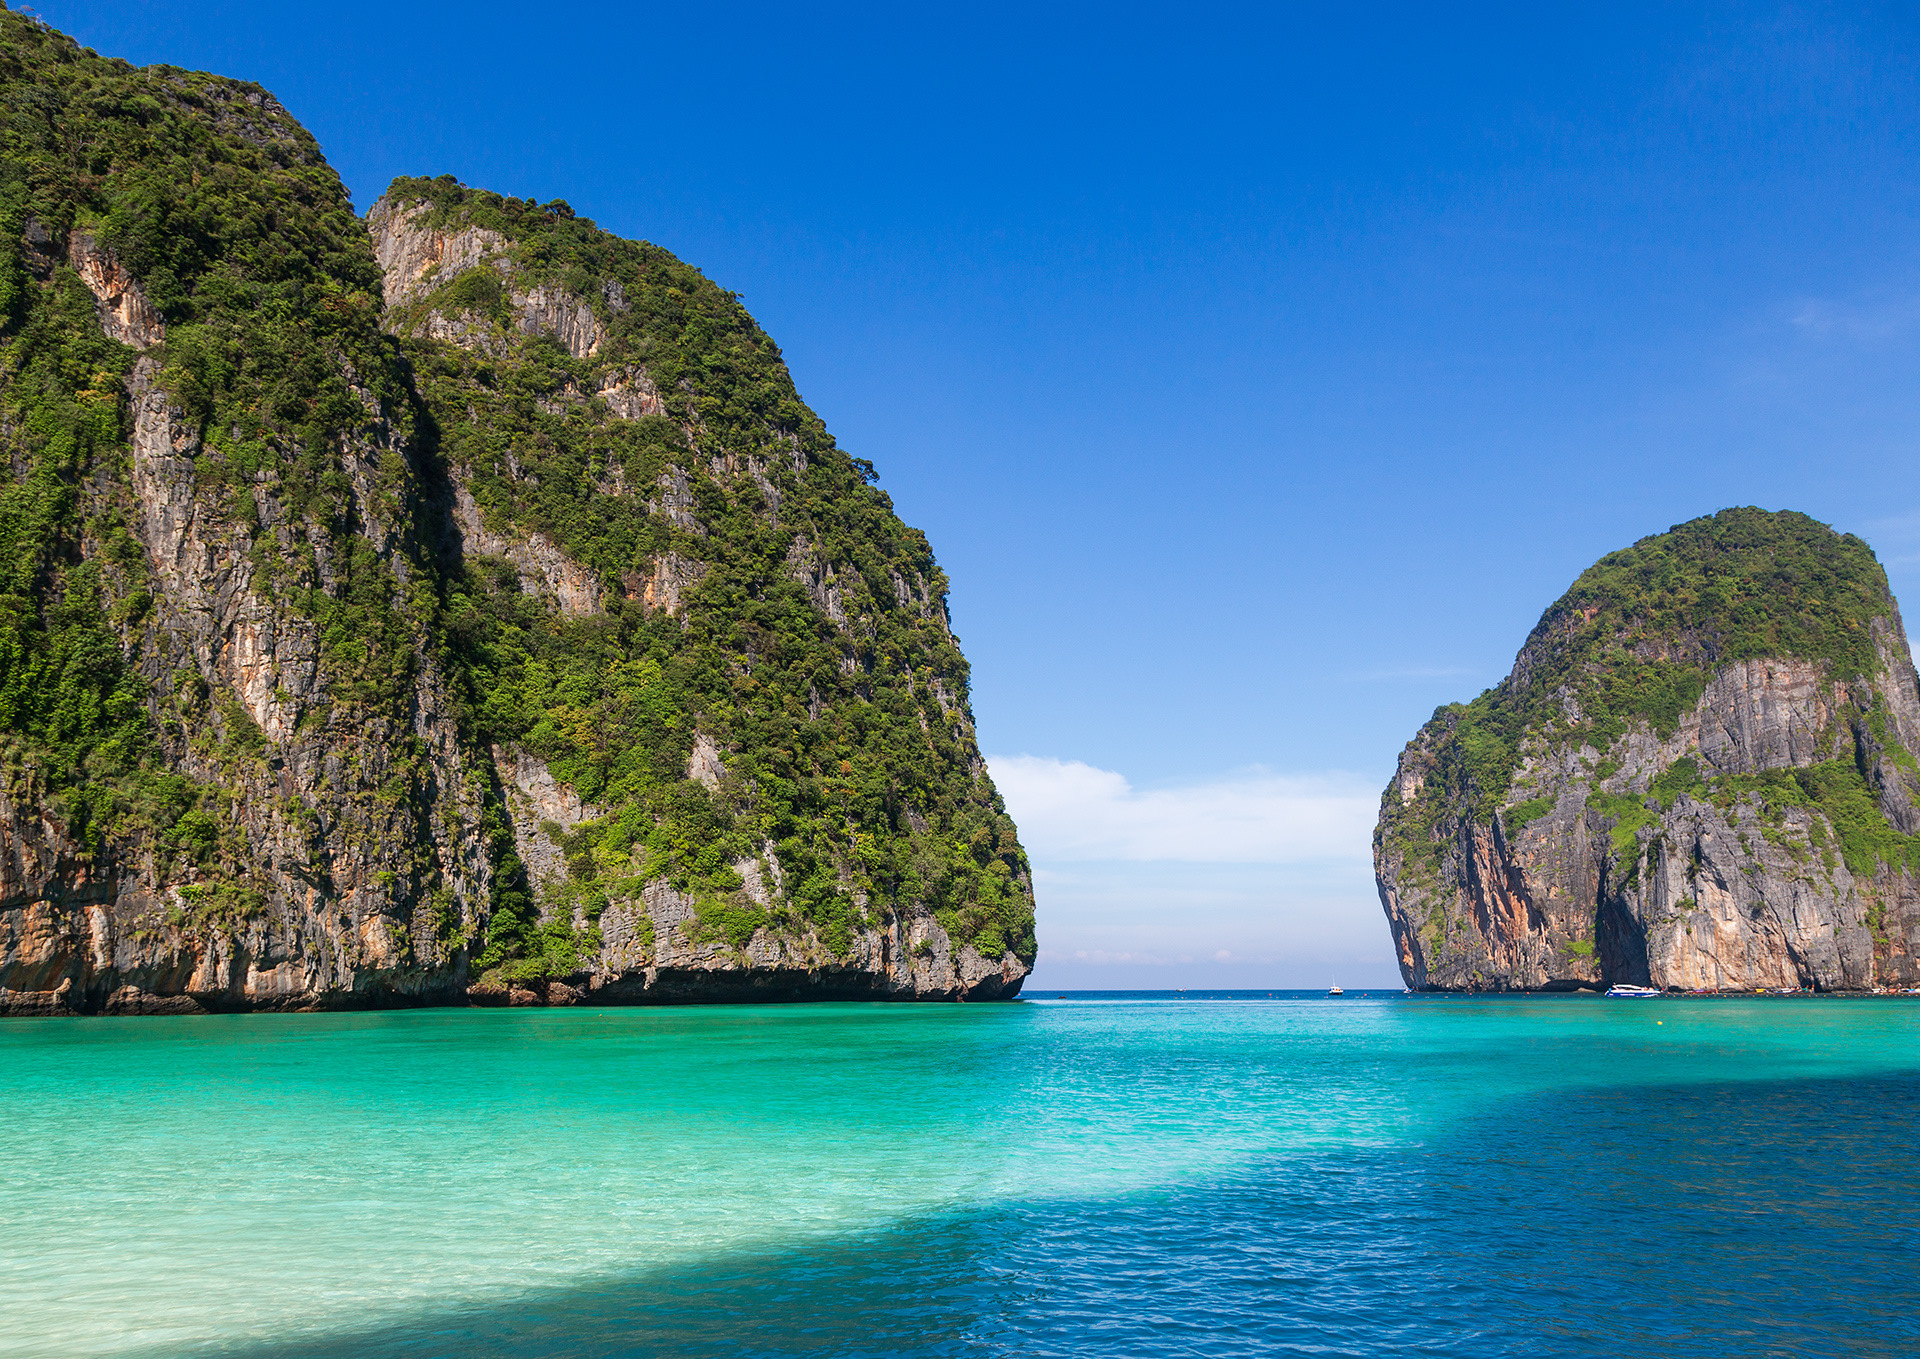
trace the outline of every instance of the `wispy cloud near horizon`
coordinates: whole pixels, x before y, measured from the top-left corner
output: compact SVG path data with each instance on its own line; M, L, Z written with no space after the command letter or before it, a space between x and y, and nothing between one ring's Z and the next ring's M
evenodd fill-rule
M1417 666L1383 668L1352 673L1350 678L1361 681L1382 681L1457 678L1479 675L1484 672L1476 668L1463 666Z
M1829 299L1809 299L1799 304L1792 317L1792 325L1802 333L1820 340L1843 340L1858 344L1869 344L1894 338L1920 323L1920 297L1902 297L1878 302L1858 302Z
M1160 789L1136 790L1122 774L1077 761L1026 755L988 757L989 768L1033 858L1055 862L1111 860L1273 864L1368 858L1379 793L1353 774L1278 775L1256 767L1202 783Z

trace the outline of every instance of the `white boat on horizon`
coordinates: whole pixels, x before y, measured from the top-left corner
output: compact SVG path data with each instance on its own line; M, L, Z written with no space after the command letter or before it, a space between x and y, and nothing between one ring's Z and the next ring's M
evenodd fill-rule
M1342 988L1336 984L1330 988L1327 994L1330 997L1342 996L1344 993Z
M1647 999L1659 997L1662 993L1658 989L1630 984L1613 984L1606 994L1607 998Z

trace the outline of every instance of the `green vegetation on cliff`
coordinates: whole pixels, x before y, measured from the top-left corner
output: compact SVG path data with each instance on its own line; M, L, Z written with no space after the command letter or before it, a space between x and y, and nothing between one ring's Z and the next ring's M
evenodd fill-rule
M1747 774L1705 776L1695 760L1683 756L1652 780L1648 799L1593 797L1592 802L1604 812L1619 818L1612 833L1621 852L1630 851L1633 831L1656 819L1649 806L1667 807L1684 794L1729 811L1744 800L1758 812L1768 836L1781 838L1798 858L1816 854L1829 872L1841 861L1855 876L1871 876L1881 864L1920 873L1920 836L1903 835L1888 823L1872 787L1854 759L1834 759L1799 768L1775 768ZM1807 817L1801 840L1786 836L1785 818L1790 811L1818 813L1818 819Z
M1892 598L1884 573L1865 543L1796 512L1736 508L1688 522L1600 559L1547 611L1530 636L1512 675L1471 702L1439 709L1434 720L1453 724L1448 777L1471 789L1475 815L1484 820L1505 800L1526 739L1538 735L1556 744L1604 751L1638 719L1665 736L1698 699L1715 670L1725 663L1762 656L1821 661L1835 680L1871 674L1878 665L1870 623L1891 613Z
M443 456L491 529L515 537L538 532L596 574L604 611L574 617L522 592L519 573L502 559L472 558L445 601L449 644L481 732L539 756L601 814L564 838L573 889L590 903L661 876L696 896L708 932L740 945L759 923L811 928L836 952L848 946L862 892L873 916L918 901L988 957L1010 948L1031 960L1033 919L1026 858L978 759L965 706L967 666L944 622L945 581L922 534L901 524L867 463L846 455L798 397L778 350L735 298L659 247L606 234L568 208L475 191L444 178L397 180L386 194L418 230L498 232L506 251L393 310ZM516 330L510 300L539 288L586 301L604 338L588 357ZM531 906L501 915L482 962L511 969L540 952ZM771 918L745 896L735 863L759 858L764 881L786 883L796 919ZM712 790L687 777L696 731L722 751L726 776ZM599 394L618 383L648 392L650 413L621 419ZM647 597L677 570L685 593L673 613ZM452 322L459 341L428 337L433 313Z
M390 677L363 663L369 636L402 633L381 664L405 666L405 631L391 625L390 576L365 564L347 525L328 522L327 504L340 468L329 447L341 431L367 423L370 412L342 374L351 370L378 401L399 396L392 344L378 330L378 274L341 185L310 137L258 86L165 67L140 68L95 55L29 17L0 11L0 442L17 472L0 497L0 758L33 798L45 797L91 853L132 853L153 842L221 875L245 875L227 838L224 793L169 771L157 745L159 713L190 737L244 756L258 731L190 684L158 704L128 658L151 605L144 555L129 531L127 386L136 354L105 335L76 263L109 261L131 272L167 327L159 381L204 429L207 445L196 475L231 487L238 520L259 482L314 510L349 578L338 592L307 589L298 598L323 621L347 693L363 677L376 697L392 699Z

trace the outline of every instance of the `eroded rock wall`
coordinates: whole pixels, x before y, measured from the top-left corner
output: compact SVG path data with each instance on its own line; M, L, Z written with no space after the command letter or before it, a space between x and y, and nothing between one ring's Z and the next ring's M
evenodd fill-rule
M128 485L97 482L89 493L125 511L143 552L151 610L122 629L128 656L148 685L157 736L171 770L226 792L219 833L240 865L238 883L215 880L189 856L150 851L145 857L104 863L50 815L29 775L0 800L0 1013L109 1013L378 1006L454 1002L465 994L467 943L484 924L492 878L479 827L490 772L463 744L443 677L425 645L399 706L377 711L339 703L314 620L298 606L302 590L329 590L342 542L291 512L264 480L248 488L254 522L236 521L227 484L206 475L201 437L157 384L155 362L141 358L127 387L132 420ZM351 510L379 567L403 590L413 570L392 495L377 490L382 457L408 454L376 415L366 437L341 451ZM311 578L260 579L267 565L298 558L310 550ZM150 310L127 279L109 274L117 303L136 316Z

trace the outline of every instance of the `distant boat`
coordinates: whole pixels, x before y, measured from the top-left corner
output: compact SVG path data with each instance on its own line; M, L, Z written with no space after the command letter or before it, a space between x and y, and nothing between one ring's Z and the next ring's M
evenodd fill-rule
M1337 985L1333 985L1327 993L1328 997L1336 997L1344 994L1343 989Z
M1614 984L1605 995L1609 998L1647 999L1660 997L1661 992L1654 988L1625 984Z

